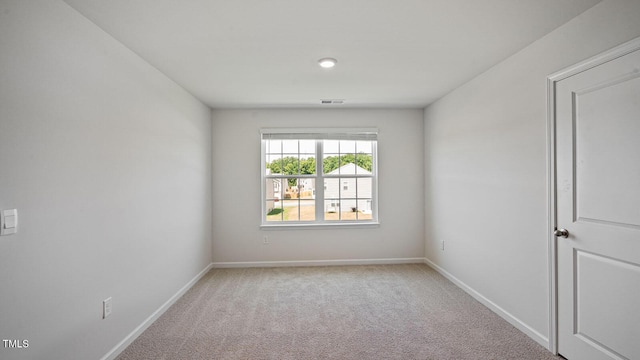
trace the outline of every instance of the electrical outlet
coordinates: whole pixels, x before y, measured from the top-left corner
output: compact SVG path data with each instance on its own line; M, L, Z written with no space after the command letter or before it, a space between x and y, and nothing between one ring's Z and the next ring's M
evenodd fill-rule
M269 240L267 235L264 235L263 240L263 245L267 245L269 244Z
M106 298L108 299L103 300L103 319L105 319L111 314L112 310L112 297Z
M441 250L444 251L445 249L445 242L443 239L441 242Z

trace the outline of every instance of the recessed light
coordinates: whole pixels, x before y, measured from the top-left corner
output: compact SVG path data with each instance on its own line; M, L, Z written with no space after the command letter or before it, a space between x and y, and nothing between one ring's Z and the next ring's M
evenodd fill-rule
M323 58L318 61L319 65L324 68L331 68L335 66L337 62L337 60L333 58Z

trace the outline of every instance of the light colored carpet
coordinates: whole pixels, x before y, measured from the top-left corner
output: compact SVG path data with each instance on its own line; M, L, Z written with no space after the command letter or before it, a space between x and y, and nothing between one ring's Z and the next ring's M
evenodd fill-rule
M402 265L221 269L213 269L154 323L119 356L117 360L140 359L435 359L533 359L559 359L488 309L429 267L421 264Z

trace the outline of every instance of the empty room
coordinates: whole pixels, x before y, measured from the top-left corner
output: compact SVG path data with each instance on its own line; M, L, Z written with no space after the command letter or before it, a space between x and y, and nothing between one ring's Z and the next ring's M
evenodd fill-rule
M270 0L0 0L0 359L455 359L640 359L640 127L640 0Z

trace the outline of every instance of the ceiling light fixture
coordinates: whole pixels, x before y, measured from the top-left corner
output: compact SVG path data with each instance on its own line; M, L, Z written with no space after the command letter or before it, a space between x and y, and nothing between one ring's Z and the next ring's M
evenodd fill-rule
M321 67L326 68L331 68L335 66L337 62L337 60L333 58L323 58L318 61L318 62Z

